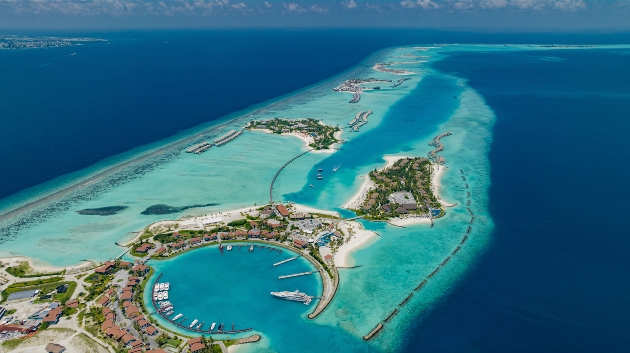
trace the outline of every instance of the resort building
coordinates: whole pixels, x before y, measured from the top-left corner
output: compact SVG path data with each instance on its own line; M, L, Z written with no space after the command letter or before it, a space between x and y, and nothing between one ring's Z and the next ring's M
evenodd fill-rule
M192 353L202 352L206 347L202 342L202 338L198 337L188 341L189 351Z
M106 274L116 266L115 262L107 261L100 267L95 270L96 273L101 274Z
M283 217L287 217L289 216L289 212L285 206L280 204L276 206L276 209L280 216Z
M293 239L293 245L296 247L301 248L305 248L307 244L308 243L300 239Z
M110 297L106 294L102 296L97 302L98 305L104 306L108 305L110 301Z

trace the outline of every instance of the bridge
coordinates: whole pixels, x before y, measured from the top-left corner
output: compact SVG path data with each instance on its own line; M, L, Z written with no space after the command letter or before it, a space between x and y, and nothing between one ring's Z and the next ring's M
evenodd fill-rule
M282 166L280 168L276 173L273 178L270 187L269 192L270 200L270 204L273 203L272 194L272 192L273 186L277 178L280 173L285 167L296 159L311 151L312 150L308 150L294 157L287 162Z

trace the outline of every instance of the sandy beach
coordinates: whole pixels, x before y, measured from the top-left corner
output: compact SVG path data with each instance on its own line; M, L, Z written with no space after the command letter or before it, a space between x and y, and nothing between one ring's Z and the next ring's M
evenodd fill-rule
M84 261L80 263L71 266L61 267L49 265L48 264L36 263L32 258L24 256L14 256L10 257L0 258L0 262L2 262L5 267L10 267L19 265L20 262L28 262L29 266L37 273L46 273L57 272L61 271L65 269L67 274L78 273L90 269L94 267L94 263L90 261Z
M350 230L352 230L352 234L349 241L339 247L334 255L334 262L336 267L345 267L354 266L355 262L351 255L351 253L367 245L371 240L378 236L375 232L365 230L360 222L352 221L343 221L345 222L340 222L339 227L346 234L350 234Z
M300 133L293 132L288 133L281 133L280 136L291 136L296 137L300 139L304 142L304 148L311 149L310 144L314 143L314 139L309 135ZM338 151L334 146L338 144L332 144L328 149L316 150L312 149L310 153L332 153ZM251 129L251 131L260 131L269 134L274 134L274 132L269 129ZM333 134L337 140L340 140L341 135L343 131L338 131Z

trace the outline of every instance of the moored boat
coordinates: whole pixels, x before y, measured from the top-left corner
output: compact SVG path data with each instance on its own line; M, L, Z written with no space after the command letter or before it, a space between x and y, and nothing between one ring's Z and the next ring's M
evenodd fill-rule
M217 323L212 323L211 328L210 326L210 331L211 331L215 328L216 324Z
M197 324L198 322L198 320L196 319L190 324L189 328L191 328Z

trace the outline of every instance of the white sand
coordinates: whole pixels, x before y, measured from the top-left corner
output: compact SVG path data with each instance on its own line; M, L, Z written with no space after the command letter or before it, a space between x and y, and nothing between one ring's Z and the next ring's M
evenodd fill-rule
M376 233L363 229L363 226L359 222L353 221L345 221L339 223L339 227L346 235L350 234L349 230L353 229L353 234L350 238L350 240L339 247L334 255L334 262L336 267L343 267L354 266L355 262L351 255L351 253L367 245L371 239L377 237Z
M367 196L369 191L375 188L374 182L370 179L368 175L359 176L365 179L364 180L361 186L357 192L342 206L342 208L351 209L357 209L363 202Z
M335 212L336 211L323 210L299 204L292 203L291 205L297 212L304 213L308 212L309 213L318 213L331 215L336 217L340 217L339 213Z
M296 137L300 139L304 142L304 147L308 149L312 149L309 145L313 143L314 141L313 137L307 134L294 132L288 133L281 133L280 136L291 136ZM332 153L338 151L333 147L337 144L332 144L328 149L316 150L311 150L311 153ZM251 129L251 131L260 131L264 132L268 134L274 134L273 130L267 129ZM341 131L337 131L334 135L339 141L341 136Z
M73 273L77 273L82 271L93 267L93 262L85 261L75 265L71 266L62 267L39 263L36 264L32 258L24 256L13 256L11 257L0 258L0 261L7 267L15 266L19 264L19 262L28 262L29 266L37 273L44 273L57 272L66 269L66 273L70 274Z

